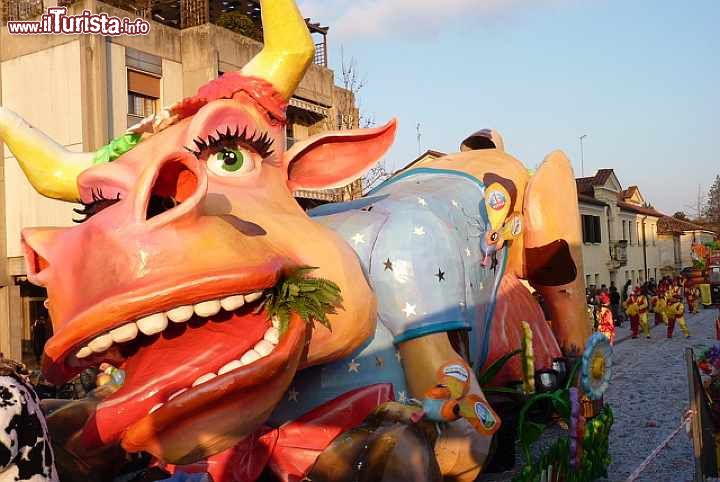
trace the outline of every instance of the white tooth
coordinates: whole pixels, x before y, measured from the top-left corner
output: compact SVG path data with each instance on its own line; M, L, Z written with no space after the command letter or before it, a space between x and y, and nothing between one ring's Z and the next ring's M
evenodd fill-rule
M112 346L112 338L109 334L105 334L96 338L89 342L88 347L95 353L100 353L105 351Z
M202 302L194 305L194 311L198 316L205 317L213 316L219 312L221 308L220 300L211 300L209 301Z
M254 350L264 357L271 353L274 349L274 345L268 341L263 339L254 346Z
M188 321L194 314L194 310L192 305L185 306L181 306L170 310L166 312L166 314L169 320L176 323L180 323Z
M93 350L86 346L82 348L77 352L76 357L79 359L85 358L93 354Z
M280 321L278 317L277 316L273 316L272 319L272 326L275 328L279 329L280 325Z
M232 360L232 361L228 363L219 369L218 374L218 375L222 375L236 369L241 367L245 365L244 364L243 362L239 360Z
M149 412L150 414L155 412L156 411L164 405L163 403L159 403L157 404L151 408Z
M194 383L191 385L194 387L204 383L218 376L214 373L208 373L204 375L203 375L196 379Z
M273 327L268 328L264 335L264 340L266 340L274 345L276 345L279 343L279 339L280 335L279 329L273 326Z
M221 304L222 308L227 311L232 311L236 310L244 305L245 300L243 295L234 295L222 299Z
M257 300L261 297L263 293L260 291L261 292L256 292L248 294L244 296L244 299L246 303L251 303Z
M252 349L248 351L241 357L241 362L246 365L250 364L258 360L263 357L258 353L258 352Z
M168 396L168 401L172 400L183 393L187 391L186 387L185 389L182 389L174 393L169 397Z
M162 332L167 327L168 321L164 313L157 313L142 318L136 321L138 327L141 332L146 335L153 335Z
M132 340L137 336L138 332L138 328L135 322L131 322L110 331L111 338L113 342L119 343L126 342Z

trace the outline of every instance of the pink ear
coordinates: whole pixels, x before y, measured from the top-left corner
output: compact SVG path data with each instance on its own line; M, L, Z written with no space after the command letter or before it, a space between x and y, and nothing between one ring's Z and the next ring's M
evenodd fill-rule
M295 144L285 155L288 174L288 185L291 190L304 189L327 189L341 187L348 184L361 176L379 160L391 145L395 137L397 122L393 119L383 127L370 129L358 129L325 133Z

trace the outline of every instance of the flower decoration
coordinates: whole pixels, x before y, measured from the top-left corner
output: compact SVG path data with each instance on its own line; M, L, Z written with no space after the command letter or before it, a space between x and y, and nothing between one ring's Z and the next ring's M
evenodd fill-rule
M581 376L582 380L582 388L592 400L599 400L607 389L610 381L612 360L612 348L606 336L598 332L592 335L588 341L583 355L582 362Z
M526 394L531 394L535 392L534 367L533 337L533 333L528 323L523 320L522 325L523 334L521 347L523 375L523 389Z
M578 460L577 455L577 425L580 409L579 397L577 388L574 387L569 390L569 395L571 411L571 414L569 422L570 446L570 452L571 458L570 462L572 467L576 469Z
M585 433L585 419L582 415L579 390L574 386L569 390L570 408L569 430L570 442L570 463L572 468L576 470L580 468L582 460L583 444Z
M720 343L704 350L697 359L697 363L700 369L705 373L709 375L720 370Z

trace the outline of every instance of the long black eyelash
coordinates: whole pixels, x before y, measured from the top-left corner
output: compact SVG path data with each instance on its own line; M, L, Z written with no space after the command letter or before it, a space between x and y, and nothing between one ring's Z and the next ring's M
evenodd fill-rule
M120 193L117 193L116 198L108 198L103 195L101 188L91 188L92 201L88 203L81 201L82 207L80 208L73 209L74 212L84 217L80 219L73 219L73 222L78 223L84 222L92 216L118 202L121 200Z
M273 139L265 132L261 133L257 132L249 134L246 126L241 133L238 126L233 133L228 125L226 132L216 131L216 135L210 135L205 139L199 137L194 140L195 150L188 148L189 151L199 158L207 151L216 152L224 148L231 148L235 147L239 144L244 144L250 147L258 153L261 157L266 158L270 156L273 152L271 148L273 144Z

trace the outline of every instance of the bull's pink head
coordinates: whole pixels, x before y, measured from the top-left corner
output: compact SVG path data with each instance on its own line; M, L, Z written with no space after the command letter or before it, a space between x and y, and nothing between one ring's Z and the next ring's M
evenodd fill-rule
M265 421L285 391L298 368L348 355L374 328L376 303L353 252L337 235L307 217L292 197L292 190L339 187L358 177L384 153L394 138L394 121L382 128L323 134L285 150L285 105L313 56L313 46L303 20L291 0L277 0L263 8L266 48L242 72L225 74L170 110L163 126L115 161L86 168L84 157L68 154L7 112L2 113L0 132L40 193L70 200L76 188L84 207L79 211L85 219L77 227L25 229L22 235L29 280L47 288L55 335L46 345L44 369L51 381L62 382L87 367L105 362L124 368L128 377L123 387L103 402L86 426L83 440L94 445L120 442L129 451L147 450L167 462L186 463L230 447ZM316 275L336 282L342 290L343 310L331 317L332 331L310 328L297 317L280 337L263 312L255 313L263 292L273 287L286 271L299 266L317 266ZM71 185L65 182L73 169L79 173Z

